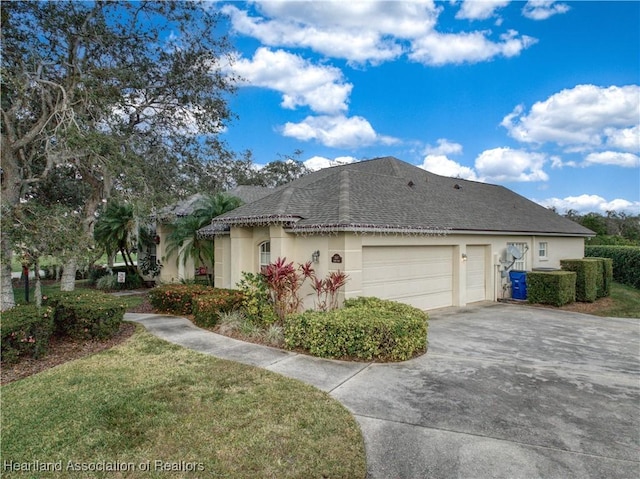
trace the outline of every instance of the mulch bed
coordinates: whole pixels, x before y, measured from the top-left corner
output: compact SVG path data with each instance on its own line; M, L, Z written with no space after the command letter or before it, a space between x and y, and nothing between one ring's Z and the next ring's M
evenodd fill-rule
M88 356L113 347L127 340L136 331L136 324L123 322L118 332L112 337L106 341L88 340L76 340L69 338L51 338L47 353L42 359L25 358L15 364L8 365L2 364L0 384L4 385L16 380L22 379L45 370L73 360Z

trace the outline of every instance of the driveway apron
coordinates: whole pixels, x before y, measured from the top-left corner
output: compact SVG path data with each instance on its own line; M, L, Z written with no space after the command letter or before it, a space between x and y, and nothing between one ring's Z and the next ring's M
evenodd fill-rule
M153 315L126 315L126 319L142 322L150 332L175 343L219 357L258 366L307 382L328 392L354 414L362 429L366 449L368 478L640 478L640 320L605 318L527 306L485 303L467 307L430 312L428 354L403 363L373 364L325 360L234 340L197 328L185 318Z

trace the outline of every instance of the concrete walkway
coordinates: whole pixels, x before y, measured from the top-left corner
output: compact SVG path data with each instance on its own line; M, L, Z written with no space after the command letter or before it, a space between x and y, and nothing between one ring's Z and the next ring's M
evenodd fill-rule
M431 313L428 354L404 363L376 364L325 360L231 339L197 328L187 319L162 315L126 314L125 319L142 323L151 333L176 344L218 357L260 367L309 383L331 394L352 412L362 428L367 456L368 479L418 478L640 478L640 320L603 318L526 306L486 303L458 310L450 309Z

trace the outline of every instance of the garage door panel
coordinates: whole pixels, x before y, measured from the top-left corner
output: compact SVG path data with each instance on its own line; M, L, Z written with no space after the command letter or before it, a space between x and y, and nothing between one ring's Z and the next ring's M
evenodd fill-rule
M449 306L453 303L452 286L452 247L363 247L363 295L372 296L403 302L422 309L431 309L439 307Z
M481 301L486 299L485 273L486 269L485 260L485 246L467 246L466 282L467 286L466 293L466 302L472 302Z

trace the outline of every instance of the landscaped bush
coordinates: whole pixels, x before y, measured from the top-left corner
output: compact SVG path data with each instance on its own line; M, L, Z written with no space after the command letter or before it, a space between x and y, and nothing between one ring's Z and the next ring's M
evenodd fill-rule
M613 280L640 289L640 247L636 246L601 246L585 246L585 257L600 257L612 259L613 276Z
M584 260L596 262L597 266L597 273L596 280L597 298L600 298L610 296L610 291L612 279L612 260L609 258L603 258L589 257Z
M210 288L210 291L200 295L196 295L193 299L193 312L195 324L202 327L212 327L216 325L220 319L221 313L227 313L240 308L243 302L243 295L241 291L228 289L214 288Z
M562 269L566 271L572 271L576 273L576 301L583 302L594 302L597 298L598 286L598 265L595 261L580 259L564 259L560 261Z
M108 339L119 330L125 311L125 305L112 296L98 291L83 290L79 291L57 293L45 299L46 305L54 308L54 325L56 334L67 336L78 339Z
M110 274L101 277L97 279L95 283L96 289L103 291L114 291L119 288L118 284L117 276Z
M149 291L148 298L151 305L156 309L163 312L167 312L175 314L191 314L192 310L193 298L212 290L212 288L203 285L191 284L168 284L158 286Z
M400 361L408 359L426 351L428 315L419 309L399 303L375 298L358 298L344 301L344 308L327 312L311 311L286 317L284 323L285 346L291 349L301 348L316 356L328 358L337 358L388 361Z
M46 307L38 308L34 305L19 305L2 313L2 318L0 323L1 339L1 358L3 363L8 364L13 363L24 357L40 358L45 355L54 327L54 308Z
M558 306L574 302L576 298L576 273L571 271L550 271L546 272L538 271L527 272L527 298L530 303L548 304Z
M97 265L92 265L89 269L88 277L90 285L96 285L99 279L105 276L109 275L109 270L103 266Z
M278 319L272 303L268 285L263 274L245 273L242 274L242 279L237 286L243 295L242 309L245 316L256 325L260 327L268 327L274 324Z

